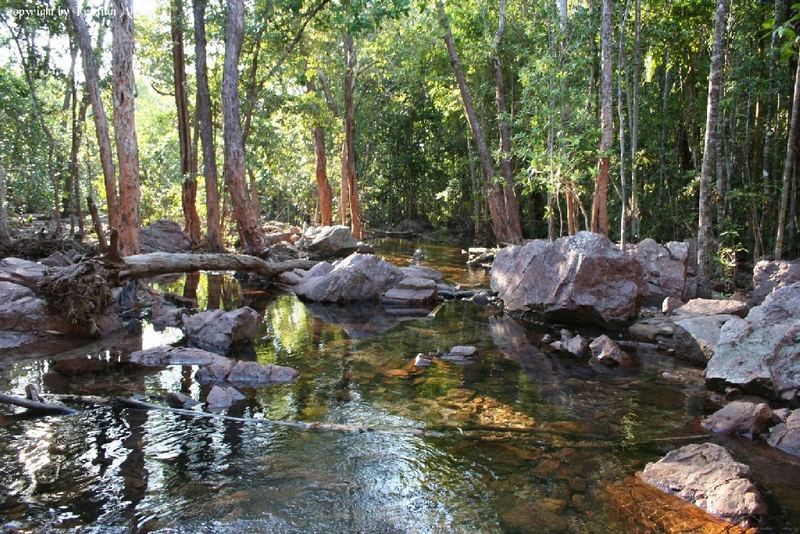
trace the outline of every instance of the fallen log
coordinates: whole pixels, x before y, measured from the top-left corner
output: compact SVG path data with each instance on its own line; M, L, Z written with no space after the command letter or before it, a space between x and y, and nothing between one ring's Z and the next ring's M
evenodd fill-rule
M64 415L75 415L81 412L63 405L47 403L42 401L32 400L26 398L0 393L0 403L10 404L28 409L34 411L45 413Z
M295 269L308 269L314 266L317 262L312 260L304 260L300 259L281 262L274 262L247 255L219 253L205 253L201 254L155 252L146 254L133 255L122 258L119 276L121 280L144 278L165 274L201 271L236 271L253 272L268 278L273 277L283 272Z

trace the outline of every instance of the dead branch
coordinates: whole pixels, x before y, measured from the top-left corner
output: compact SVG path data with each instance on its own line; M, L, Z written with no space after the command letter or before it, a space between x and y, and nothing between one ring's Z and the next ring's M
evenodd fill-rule
M316 261L306 260L291 260L283 262L274 262L263 260L254 256L235 254L215 254L211 253L201 254L154 252L147 254L132 255L122 258L122 266L120 274L120 280L131 278L137 279L172 273L182 273L198 271L238 271L253 272L269 278L294 269L308 269L315 265Z
M80 412L76 410L62 405L48 403L40 401L32 400L12 395L4 394L0 394L0 403L10 404L28 409L34 411L45 413L65 415L75 415Z

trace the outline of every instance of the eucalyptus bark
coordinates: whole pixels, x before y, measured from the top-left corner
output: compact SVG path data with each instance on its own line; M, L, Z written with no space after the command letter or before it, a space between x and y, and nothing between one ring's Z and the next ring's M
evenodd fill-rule
M355 81L357 60L352 35L346 33L343 40L345 56L344 99L344 151L343 174L342 180L347 182L348 203L350 212L352 234L357 239L361 239L362 234L360 209L357 186L354 139L355 135L355 116L354 101Z
M641 235L639 197L638 170L637 159L639 124L641 71L642 67L641 48L641 7L640 0L634 0L634 58L632 88L632 106L630 110L631 118L630 140L631 144L630 174L631 178L630 225L632 241L639 242Z
M443 37L458 85L467 120L472 131L473 137L487 188L489 209L495 238L500 242L517 243L522 242L522 236L515 231L508 212L502 188L495 183L495 170L493 160L480 123L477 117L455 45L449 23L442 0L437 0L437 6L441 28L444 33Z
M192 167L193 156L190 118L188 101L183 32L183 13L182 0L171 0L171 32L174 88L177 116L177 125L179 137L180 165L180 170L182 178L182 205L186 231L194 245L198 244L201 238L199 217L196 205L197 182Z
M208 251L220 253L223 249L219 193L218 174L212 124L211 104L207 73L207 61L205 19L206 0L193 0L195 43L195 61L197 92L197 107L196 112L199 125L199 134L202 142L203 160L203 172L205 181L206 209L206 236Z
M712 183L715 166L715 158L718 141L718 132L717 125L724 55L728 9L727 0L718 0L716 8L716 19L708 87L707 110L704 148L700 180L698 232L697 243L697 292L699 297L707 297L711 296L710 277L710 263L712 196Z
M607 236L609 231L607 208L607 195L609 180L609 153L612 149L613 141L612 95L613 75L611 52L612 30L612 17L613 7L612 0L603 0L602 4L601 27L601 58L600 111L601 137L599 147L599 154L598 173L596 177L592 208L592 231Z
M255 204L249 194L245 179L244 147L242 131L238 85L239 77L238 67L244 32L244 0L227 0L227 25L222 90L222 105L224 129L224 174L231 201L233 215L242 244L246 251L251 254L258 254L264 249L264 241L260 226L259 213L254 209Z
M499 14L498 27L494 37L492 52L491 64L495 79L495 95L497 110L497 118L501 152L501 170L504 182L502 188L508 219L514 234L522 237L523 233L519 213L520 209L518 199L516 195L512 165L511 141L509 128L506 118L505 88L499 53L499 49L505 32L506 18L506 8L507 0L499 0Z
M119 228L120 222L120 214L117 190L116 172L112 152L108 124L100 91L99 77L88 27L77 6L77 0L67 0L69 16L75 29L77 42L81 53L84 75L89 101L91 105L101 165L103 171L109 226L113 228Z
M332 190L327 175L327 155L325 133L325 129L320 123L315 123L312 129L314 141L316 166L315 171L318 193L320 212L320 221L323 226L328 226L332 224ZM309 80L307 83L307 90L311 93L316 93L316 87L313 81Z
M797 67L795 78L790 121L787 143L786 155L784 163L778 222L774 252L775 259L778 260L782 259L786 229L787 214L790 191L795 170L796 152L798 121L798 113L800 113L800 56L798 56Z
M112 25L112 54L114 129L119 169L119 180L120 222L119 226L120 252L124 255L137 254L139 249L138 241L140 193L138 144L136 134L134 100L136 91L133 69L134 34L133 25L132 0L113 0L114 13Z

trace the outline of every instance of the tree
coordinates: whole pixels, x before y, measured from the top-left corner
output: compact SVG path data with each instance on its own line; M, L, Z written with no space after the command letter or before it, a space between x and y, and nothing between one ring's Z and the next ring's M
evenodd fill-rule
M260 254L264 248L264 241L260 226L259 216L250 197L245 180L244 154L238 85L239 76L238 67L244 32L244 9L243 0L227 0L227 19L222 91L222 105L224 129L224 177L230 195L233 214L242 243L246 251L251 254Z
M8 227L8 219L6 205L6 187L5 170L1 163L0 166L0 244L6 244L10 243L12 239Z
M195 60L197 91L197 104L196 109L203 154L203 172L205 180L206 202L206 235L208 250L212 252L219 252L223 251L219 195L218 175L212 127L210 94L207 73L205 16L206 0L193 0L195 40Z
M456 50L450 26L442 0L437 0L437 7L440 25L444 33L443 37L447 48L448 54L457 82L466 116L472 132L489 195L488 201L495 237L499 242L518 243L522 242L522 235L514 230L519 227L511 221L520 214L510 213L502 189L495 181L495 168L482 128L475 111L458 54Z
M112 53L114 128L119 169L120 211L119 240L122 255L136 255L139 249L138 242L140 193L138 144L136 134L134 106L135 90L135 83L133 71L133 49L134 51L132 0L113 0L114 11L112 26Z
M76 39L81 53L84 75L89 101L91 105L101 164L104 178L109 226L118 229L120 225L120 215L119 202L117 194L117 180L110 139L108 125L100 90L100 82L88 27L77 6L77 0L67 0L69 15L76 33Z
M601 31L601 51L600 68L601 72L600 93L600 112L601 134L599 149L600 154L592 207L592 231L608 236L609 228L607 209L607 193L609 181L609 153L612 148L613 140L612 96L613 76L613 70L611 54L613 0L602 0Z
M719 132L716 128L719 104L728 11L727 0L717 0L715 26L710 69L708 80L708 90L705 137L700 180L698 232L697 243L697 294L701 297L711 297L710 276L710 262L709 258L711 242L711 211L712 205L711 190Z
M332 224L332 190L327 175L327 157L325 133L325 129L316 117L312 129L314 141L315 161L316 161L315 170L320 212L320 223L324 226L328 226ZM317 90L316 85L310 77L306 84L307 89L310 94L316 94Z
M188 103L183 33L183 15L182 0L171 0L170 23L172 46L173 74L180 153L180 170L182 178L182 205L185 223L185 229L194 245L200 241L200 222L196 204L197 181L192 168L193 157L189 108Z
M343 38L345 65L344 82L344 114L343 118L344 138L342 165L342 200L345 212L349 206L352 234L357 239L361 239L361 218L357 186L355 154L355 123L354 96L357 59L352 36L347 30Z
M783 253L789 197L793 175L795 169L798 131L798 114L800 114L800 55L797 62L792 102L789 131L784 163L778 220L774 254L776 260L781 260Z

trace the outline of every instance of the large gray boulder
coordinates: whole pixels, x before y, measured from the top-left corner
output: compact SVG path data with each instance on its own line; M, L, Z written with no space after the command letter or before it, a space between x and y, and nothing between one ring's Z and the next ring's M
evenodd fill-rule
M491 270L491 287L503 301L506 309L512 311L533 311L551 320L572 323L590 322L595 324L626 323L636 316L639 310L640 296L645 291L642 269L638 261L621 251L606 237L591 232L580 232L573 236L561 238L555 241L536 240L502 249L497 255Z
M348 227L341 225L333 226L312 227L307 229L303 237L303 240L310 259L326 259L346 257L357 250L359 246Z
M640 476L644 481L666 493L674 495L703 509L711 514L732 522L739 522L757 518L767 513L767 507L764 500L751 478L749 466L735 461L726 449L713 443L689 444L670 452L659 461L647 464Z
M38 263L18 258L9 257L0 260L0 282L9 282L27 287L35 290L45 274L46 266Z
M737 318L733 315L707 315L689 316L677 319L673 326L674 349L677 357L702 365L705 365L712 356L719 340L721 329L727 321Z
M647 238L636 244L631 245L625 250L641 265L645 283L643 295L648 302L661 302L665 297L683 298L685 289L687 274L687 262L689 251L689 244L685 242L670 242L662 246L651 238Z
M774 289L795 283L800 281L800 261L780 261L760 261L755 265L753 273L753 289L749 303L752 307L761 304L764 300Z
M746 390L771 396L793 398L800 389L800 295L800 282L779 288L768 295L762 304L751 309L746 318L735 318L725 323L721 330L717 345L706 369L706 379L710 387L720 388L726 384L739 386Z
M150 253L159 251L176 253L183 252L190 252L192 248L190 236L184 232L179 224L173 221L166 219L161 219L148 226L142 228L139 232L139 245L141 253Z
M261 320L259 314L250 307L244 307L232 311L214 310L202 312L194 315L182 315L182 328L189 344L202 349L219 352L224 352L235 346L246 345L256 337Z
M327 267L312 268L308 271L300 284L295 287L295 293L302 298L316 302L337 303L371 300L377 300L388 290L393 287L404 278L402 271L393 265L372 255L355 253L334 263L327 273Z

